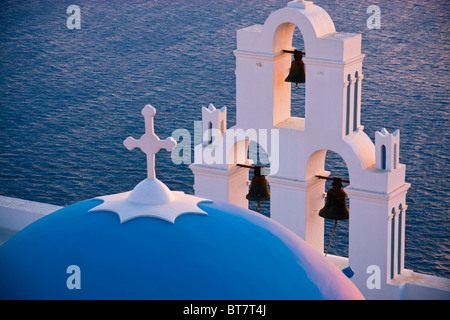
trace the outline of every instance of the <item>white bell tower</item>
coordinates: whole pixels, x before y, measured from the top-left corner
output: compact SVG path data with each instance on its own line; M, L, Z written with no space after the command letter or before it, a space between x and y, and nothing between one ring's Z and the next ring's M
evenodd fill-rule
M228 201L244 207L249 206L245 196L248 191L248 169L236 165L252 163L246 158L250 140L261 144L264 134L275 138L265 145L270 161L270 174L267 178L270 186L270 217L290 229L319 251L324 252L324 220L317 214L324 205L325 181L315 175L329 176L324 168L327 149L335 152L343 158L348 169L351 184L345 190L350 200L349 237L349 257L342 258L355 273L352 279L366 298L399 298L401 285L396 282L404 273L406 193L410 186L405 180L405 165L399 163L399 132L390 134L384 129L375 134L376 146L364 132L360 120L362 70L361 35L336 31L334 24L327 12L310 1L290 1L286 7L271 13L263 25L254 25L237 31L236 68L236 125L226 130L216 145L216 162L199 161L209 146L196 146L196 162L191 166L195 179L194 189L197 196ZM291 83L285 82L293 58L283 50L293 50L292 41L295 27L299 28L304 40L306 81L305 86L305 118L291 117ZM367 284L372 268L380 281L380 288L372 289Z

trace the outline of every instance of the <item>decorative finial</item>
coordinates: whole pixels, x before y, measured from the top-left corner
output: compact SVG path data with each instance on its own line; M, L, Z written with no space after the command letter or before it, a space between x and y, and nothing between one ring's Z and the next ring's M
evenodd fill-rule
M125 147L129 150L133 150L134 148L138 147L146 154L147 158L147 173L148 179L155 179L155 155L162 147L168 151L172 151L177 144L177 142L171 137L161 140L159 138L154 132L154 116L156 113L156 109L150 105L146 105L141 112L144 117L145 121L145 134L138 140L131 137L126 138L123 143Z
M110 211L118 213L121 223L138 217L151 217L158 218L173 223L178 216L185 213L205 215L208 214L196 205L200 202L211 202L211 201L193 196L187 195L182 192L176 191L172 191L163 183L155 177L155 155L162 147L171 152L177 143L172 137L162 140L154 133L154 116L156 113L156 109L150 105L146 105L141 112L145 119L145 133L137 140L131 137L126 138L123 145L129 150L139 147L147 156L147 172L148 178L142 181L131 191L96 198L104 201L102 204L92 208L89 212L106 211Z

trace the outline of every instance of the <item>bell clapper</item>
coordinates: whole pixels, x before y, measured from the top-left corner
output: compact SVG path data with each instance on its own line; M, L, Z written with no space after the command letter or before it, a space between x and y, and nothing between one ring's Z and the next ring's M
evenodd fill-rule
M325 253L325 256L327 256L328 251L330 247L333 237L334 236L337 224L337 221L339 220L335 220L335 221L332 233L329 244L328 243L328 247Z
M323 217L323 218L335 221L330 241L327 249L324 256L326 256L330 247L336 228L338 220L349 220L349 211L346 202L346 194L342 187L342 182L350 183L348 180L344 180L340 178L335 177L333 178L316 175L317 178L323 179L332 180L332 187L327 192L326 203L324 207L319 211L319 216Z
M260 213L261 209L261 201L270 201L270 193L267 181L264 175L261 171L262 171L263 167L257 165L237 164L238 166L243 167L250 168L254 170L254 175L251 181L249 193L246 195L246 199L250 201L257 201L256 212Z

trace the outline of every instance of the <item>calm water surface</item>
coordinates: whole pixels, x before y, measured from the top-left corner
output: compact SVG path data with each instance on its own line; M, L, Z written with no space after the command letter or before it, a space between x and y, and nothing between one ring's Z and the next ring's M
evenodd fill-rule
M143 133L143 119L140 112L144 105L150 103L157 108L156 133L162 138L170 136L175 129L186 128L193 134L195 121L201 120L201 107L210 104L228 107L228 126L235 124L235 58L232 52L236 47L236 30L257 23L262 24L270 13L285 6L288 1L273 0L219 1L200 0L146 1L14 1L0 2L0 194L61 205L66 205L92 197L130 190L145 177L145 155L141 152L128 152L121 143L129 134L138 137ZM363 52L366 56L363 65L362 123L367 134L373 139L375 131L385 127L391 132L397 129L401 131L400 161L407 165L407 181L413 184L407 195L406 242L406 267L421 272L449 277L449 128L449 6L447 1L352 1L323 0L315 2L329 12L338 31L362 33ZM172 189L193 193L193 176L187 165L173 165L168 152L157 153L157 176ZM346 255L348 243L348 223L339 223L330 253ZM66 26L66 9L72 3L81 7L81 30L69 30ZM373 4L381 7L381 30L369 30L366 25L368 6ZM347 175L347 169L338 155L329 154L326 165L333 175ZM301 115L302 91L293 98ZM303 41L298 31L294 43L301 47ZM333 226L326 224L326 244ZM263 213L269 215L267 204Z

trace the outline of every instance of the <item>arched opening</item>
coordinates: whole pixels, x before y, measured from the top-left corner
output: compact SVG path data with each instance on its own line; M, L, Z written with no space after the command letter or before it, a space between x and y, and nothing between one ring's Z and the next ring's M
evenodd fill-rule
M295 56L298 56L297 61L299 61L301 55L294 54L295 49L304 52L308 49L306 44L300 28L293 23L287 22L279 25L275 31L273 47L274 53L277 57L274 61L274 67L275 71L273 84L274 88L274 102L273 125L282 128L287 128L297 130L305 130L305 119L306 113L305 97L307 82L302 79L303 69L305 67L305 79L306 77L306 67L302 66L303 62L293 63ZM291 70L295 70L295 76L291 75ZM291 81L285 81L289 77ZM300 79L297 85L296 79Z
M353 119L353 131L356 131L358 126L358 93L359 79L358 72L356 72L355 75L354 95L354 100Z
M262 166L261 174L267 176L270 172L270 160L265 148L264 143L258 143L258 136L254 134L240 136L239 138L235 137L234 144L227 152L226 158L228 164L242 165L245 167L250 166L250 162L247 160L251 160L251 166ZM246 201L245 197L249 193L250 189L251 183L247 185L247 181L251 181L255 173L255 169L249 169L247 176L241 175L241 181L245 181L245 187L242 183L239 188L241 188L238 193L241 192L238 199ZM261 208L258 212L270 218L270 201L260 201ZM257 201L248 201L248 209L256 211L257 207ZM245 189L245 193L241 193L243 189Z
M394 271L395 262L394 264L395 256L395 247L396 243L395 239L396 219L396 215L395 208L392 208L391 229L391 246L390 251L391 249L390 266L390 278L393 279L395 275L395 269Z
M398 274L401 274L403 270L403 263L402 258L404 249L402 245L403 239L403 224L402 226L403 220L403 208L402 204L400 204L398 210L399 210L398 217L398 266L398 271L397 269Z
M305 83L299 83L297 89L295 89L295 82L291 86L291 110L290 114L292 118L293 117L305 118ZM292 40L292 47L300 51L306 52L305 51L303 38L301 32L297 26L295 28Z
M332 186L332 178L341 178L343 183L342 188L344 189L350 185L350 171L343 157L331 150L322 149L316 151L309 156L306 167L306 179L310 181L306 197L306 229L305 240L319 251L327 252L327 257L331 258L335 263L338 258L338 265L343 268L348 266L348 261L344 257L348 257L349 235L349 223L352 216L352 212L348 195L346 197L346 204L349 211L349 220L338 220L335 231L333 236L333 231L336 220L327 219L320 215L320 210L325 207L327 200L327 192ZM321 215L331 217L332 215L323 212ZM326 178L313 179L318 175ZM338 208L341 203L338 196ZM336 259L332 256L338 256ZM342 215L343 218L347 215Z
M268 155L265 149L259 144L253 141L250 141L248 149L247 158L253 161L253 165L260 166L264 168L261 172L261 174L267 176L270 172L270 163ZM259 213L260 213L270 218L270 201L261 201L260 204L261 207ZM253 210L257 207L257 202L253 201L249 201L249 209ZM249 180L252 180L254 174L254 170L250 170L249 175ZM270 184L269 189L270 191Z
M350 103L351 97L351 83L350 85L351 80L351 76L352 75L348 74L347 79L348 82L347 87L346 107L346 118L345 133L347 136L350 132L350 113L351 101Z
M208 122L208 144L211 144L213 140L212 127L212 122L210 122L212 121Z
M396 169L397 167L397 144L394 144L393 155L393 169Z
M381 147L381 169L385 170L386 168L386 147L387 146L383 145Z
M335 221L334 220L324 219L324 251L326 251L329 244L328 255L332 255L344 257L348 257L349 235L349 220L339 220L337 223L334 235L331 239ZM347 166L343 158L338 154L329 150L326 152L325 165L325 170L330 172L330 177L338 177L344 180L350 181L349 178L349 174ZM327 180L325 184L325 192L332 187L331 182L333 181ZM347 206L350 211L350 218L352 213L348 196L347 197ZM343 188L347 187L350 183L343 183Z

